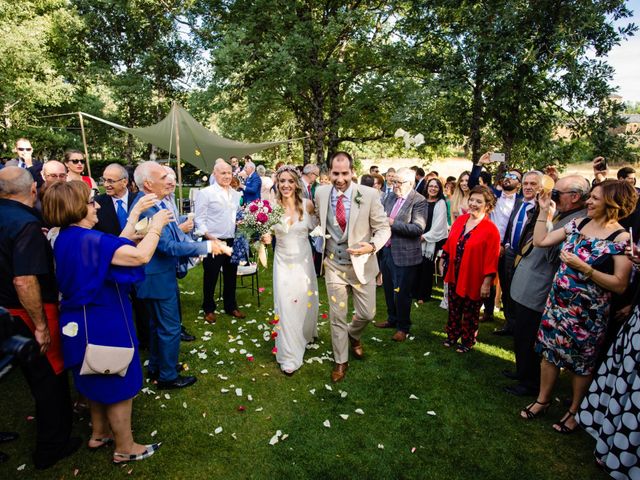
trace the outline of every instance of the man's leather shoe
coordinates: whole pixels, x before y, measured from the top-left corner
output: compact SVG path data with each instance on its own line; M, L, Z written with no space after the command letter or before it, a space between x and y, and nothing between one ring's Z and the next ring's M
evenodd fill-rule
M374 326L378 328L394 328L394 327L390 322L386 321L384 322L380 322L374 323Z
M194 376L179 376L175 379L167 382L163 381L158 381L157 387L160 389L173 389L184 388L194 384L198 379Z
M236 318L242 319L246 317L246 314L245 314L237 309L235 309L229 314L232 316Z
M84 441L79 437L71 437L66 444L62 447L58 453L52 455L42 456L38 456L34 455L34 465L36 469L41 470L46 469L56 464L60 460L71 455L77 451Z
M13 441L19 438L19 434L15 432L0 432L0 443L6 442Z
M336 363L333 370L331 374L331 379L333 383L336 383L344 379L348 367L348 363L344 363L340 364Z
M181 332L181 341L186 342L191 342L195 340L197 338L196 337L190 334L185 330Z
M514 334L513 333L510 329L506 328L503 328L499 329L495 329L492 333L493 335L500 336L511 336Z
M353 354L356 359L362 359L364 355L363 350L363 348L361 344L361 341L354 338L350 335L349 334L349 339Z
M396 331L396 333L392 336L392 340L398 342L403 342L405 341L407 337L407 333L402 331Z
M511 386L505 387L504 386L503 391L512 395L519 396L537 396L539 392L538 389L531 388L521 384Z
M206 322L211 324L215 324L217 319L216 314L213 312L211 312L206 314L204 319L205 319Z
M507 378L513 380L519 380L519 378L516 372L510 370L506 370L506 369L501 371L502 375Z

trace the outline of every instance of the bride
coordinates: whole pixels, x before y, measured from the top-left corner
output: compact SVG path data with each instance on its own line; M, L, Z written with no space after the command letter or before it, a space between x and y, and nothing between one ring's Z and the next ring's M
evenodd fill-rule
M273 228L276 238L273 268L273 276L275 313L279 318L279 322L276 326L277 337L275 339L276 359L285 375L292 375L302 364L306 346L317 334L318 290L309 237L309 233L315 226L314 206L311 202L302 198L300 175L293 166L285 165L278 169L276 176L276 201L284 208L283 221ZM271 242L271 235L265 235L262 240L267 244Z

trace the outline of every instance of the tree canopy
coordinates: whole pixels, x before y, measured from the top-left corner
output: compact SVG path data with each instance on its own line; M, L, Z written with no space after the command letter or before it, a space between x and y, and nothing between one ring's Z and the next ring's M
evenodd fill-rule
M155 123L167 113L173 99L185 104L198 120L228 137L250 143L306 136L306 140L269 154L301 161L324 161L335 150L371 145L388 155L407 153L393 134L399 128L424 135L426 142L409 153L426 158L452 147L463 147L474 160L486 149L504 151L512 163L528 167L584 159L597 153L617 159L629 158L630 146L624 137L610 132L621 123L624 104L612 100L612 69L605 59L611 48L636 31L636 26L624 22L631 14L623 0L438 0L344 1L322 0L136 0L50 0L0 1L0 106L3 115L0 127L7 151L16 137L29 135L40 155L55 156L65 147L78 145L77 119L51 116L80 109L134 128ZM93 154L130 161L149 156L151 147L99 125L90 125L89 138ZM559 126L572 132L569 138L557 137Z

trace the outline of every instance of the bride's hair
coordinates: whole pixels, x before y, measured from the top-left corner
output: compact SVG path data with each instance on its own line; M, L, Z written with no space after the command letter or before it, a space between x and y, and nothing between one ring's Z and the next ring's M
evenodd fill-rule
M295 187L294 198L295 206L301 221L303 218L303 209L302 186L300 174L294 166L290 165L283 165L276 171L276 198L279 204L283 204L283 198L279 188L279 183L283 174L287 173L293 178Z

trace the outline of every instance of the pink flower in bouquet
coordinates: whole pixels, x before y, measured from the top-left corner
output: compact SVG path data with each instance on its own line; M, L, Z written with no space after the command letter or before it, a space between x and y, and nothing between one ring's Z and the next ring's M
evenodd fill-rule
M268 214L272 212L272 208L268 200L264 200L263 203L263 207L265 207Z
M253 202L249 205L249 207L248 208L251 213L255 213L259 208L257 204Z
M256 215L256 221L263 224L267 222L268 221L268 217L266 213L261 212Z

